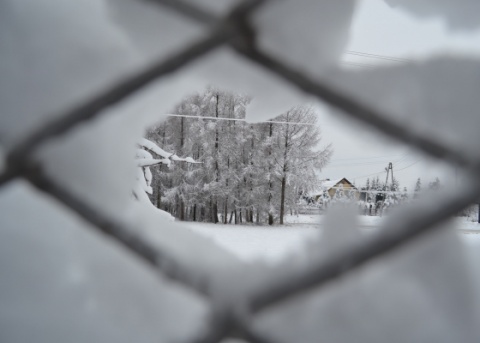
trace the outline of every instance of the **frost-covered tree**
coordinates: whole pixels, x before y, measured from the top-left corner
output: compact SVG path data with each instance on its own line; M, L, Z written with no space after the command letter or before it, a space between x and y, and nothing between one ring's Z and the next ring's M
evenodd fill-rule
M299 190L312 190L316 185L318 181L314 171L321 169L328 161L332 152L331 146L320 148L319 146L321 138L320 131L317 125L317 116L313 108L309 106L298 106L293 108L284 114L276 118L276 120L293 124L287 124L279 126L275 133L275 145L273 156L275 162L274 167L274 172L280 183L280 224L283 224L283 218L285 214L285 206L288 201L291 204L297 199ZM304 123L307 125L297 125L293 123Z
M404 202L408 200L408 194L407 187L405 187L404 186L403 191L401 195L401 201Z
M436 177L435 180L429 183L428 188L430 190L438 190L441 186L440 181L438 177Z
M393 178L392 183L390 187L390 190L393 192L399 191L400 189L400 183L397 178Z
M150 167L158 165L166 165L167 167L171 167L173 161L180 162L186 162L189 164L194 164L198 163L190 157L184 158L179 158L176 154L167 152L148 139L143 138L138 141L139 147L136 152L137 176L137 185L133 190L133 194L136 199L145 204L151 204L150 200L147 195L148 194L153 195L152 181L153 177ZM158 156L158 158L153 158L152 153Z
M301 195L314 188L317 182L315 171L322 167L328 160L331 150L329 146L322 148L318 146L321 136L317 126L315 113L312 107L297 107L267 123L249 124L244 121L250 97L223 91L210 86L204 92L187 97L173 110L176 114L189 116L171 117L163 124L150 129L148 137L159 144L179 154L190 156L204 163L200 166L190 165L175 165L171 168L159 167L155 172L161 174L153 197L158 206L179 218L188 220L230 223L249 222L265 220L272 224L286 213L287 209L294 210Z
M414 193L414 198L417 198L422 189L421 179L419 178L418 178L415 184Z
M414 191L416 193L420 192L422 189L422 185L421 180L422 179L418 178L415 184Z
M228 120L212 120L211 118L241 119L245 117L245 106L249 99L240 95L234 95L209 86L205 92L193 95L184 99L173 111L180 115L195 116L199 118L172 117L163 124L149 129L149 137L155 140L159 140L173 151L192 156L197 160L204 162L202 166L182 165L176 165L170 170L158 169L159 174L164 172L168 175L158 179L166 180L159 189L159 195L163 200L160 206L182 219L219 222L219 212L222 220L226 223L228 211L238 205L238 190L236 186L236 181L239 176L238 169L242 163L239 146L244 142L241 131L244 123Z
M420 192L422 188L421 184L421 180L422 179L418 178L415 185L414 191L416 192Z
M371 188L373 190L378 190L376 191L383 190L384 186L383 182L381 182L379 176L376 176L376 177L372 179Z

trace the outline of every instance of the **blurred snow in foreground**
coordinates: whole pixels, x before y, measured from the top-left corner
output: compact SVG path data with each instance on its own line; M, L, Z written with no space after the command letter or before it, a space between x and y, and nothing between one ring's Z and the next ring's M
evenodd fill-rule
M317 342L321 338L329 342L403 342L407 341L432 342L473 342L477 334L473 329L478 309L478 298L475 291L480 285L480 230L463 234L462 229L478 230L480 225L460 219L451 223L436 236L430 236L372 263L349 276L331 283L321 291L313 291L288 301L261 315L257 327L276 342ZM293 261L307 260L313 258L329 247L325 239L326 221L323 216L305 215L288 217L287 221L292 223L282 227L254 226L238 226L196 223L185 223L191 230L210 238L248 264L261 266L262 262L288 270ZM359 216L359 239L375 231L383 218Z
M308 242L317 239L321 239L324 229L325 215L294 215L286 217L286 225L282 226L228 225L208 223L187 222L183 224L194 232L209 238L219 245L232 253L245 262L265 261L269 263L279 263L290 255L303 255L306 251ZM480 224L469 221L464 218L459 218L453 222L462 243L469 252L474 254L478 252L478 261L480 261ZM367 235L378 231L384 218L376 216L358 216L358 230L360 234ZM480 272L480 263L477 268Z
M157 275L109 239L91 232L91 227L70 210L19 180L0 190L0 342L156 342L183 341L199 335L209 309L207 302L182 286ZM254 121L268 119L308 98L294 87L240 57L225 46L106 111L101 119L87 122L42 146L32 147L32 154L50 177L84 201L115 219L127 221L185 268L193 280L214 282L215 296L226 301L238 289L271 280L305 266L308 260L322 257L317 252L332 248L318 236L309 241L306 258L291 257L287 243L301 249L302 240L282 232L276 242L279 259L275 266L242 261L204 237L135 205L130 193L135 182L135 144L147 126L162 117L186 92L197 91L207 83L253 92L259 104L248 117ZM0 136L3 155L40 125L59 116L161 56L165 57L208 32L167 10L161 11L144 2L124 1L3 0L0 4ZM322 292L314 291L274 307L254 322L274 342L463 342L478 342L478 295L470 278L478 276L470 237L464 245L454 233L447 230L429 240L423 239L327 286ZM443 139L472 154L478 150L478 61L447 57L399 67L351 74L332 74L337 86L364 101L379 100L377 106L426 135ZM262 48L311 75L323 75L334 67L346 41L355 1L284 1L271 12L259 12L254 19ZM265 228L251 234L264 235ZM318 46L318 35L326 38ZM269 240L264 236L262 240L268 248ZM405 108L414 116L405 117ZM438 125L429 125L436 117Z

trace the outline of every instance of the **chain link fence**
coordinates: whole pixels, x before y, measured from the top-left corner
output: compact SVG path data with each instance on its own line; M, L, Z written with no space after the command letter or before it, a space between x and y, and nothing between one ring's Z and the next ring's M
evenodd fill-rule
M226 16L218 18L193 3L176 0L150 0L160 6L166 6L182 15L187 20L198 22L209 28L210 34L166 59L154 63L144 70L122 81L79 106L54 117L7 152L6 165L0 177L0 186L4 186L14 179L23 178L42 191L55 198L92 224L96 229L124 246L132 253L170 279L180 282L194 291L203 295L211 302L212 314L202 335L196 338L196 342L218 342L227 337L236 337L255 343L269 342L268 338L263 336L253 328L252 321L258 313L279 303L314 288L319 289L328 282L350 273L366 263L413 241L470 204L480 197L480 183L475 182L447 198L437 199L436 206L412 206L410 217L389 222L389 230L384 230L360 243L331 255L326 259L311 262L308 267L276 278L266 285L244 295L228 306L221 302L217 302L209 284L216 281L210 279L203 283L194 280L178 261L168 254L135 234L133 228L108 216L95 208L45 174L40 165L32 156L34 148L58 136L67 134L80 123L98 118L107 108L120 102L152 82L182 68L196 59L221 46L229 46L233 51L288 82L302 91L339 110L352 119L360 121L402 143L409 145L432 157L441 159L471 175L477 175L480 171L480 159L470 156L466 152L423 135L412 133L407 127L390 120L368 103L363 103L340 92L320 80L313 79L261 50L255 43L256 33L248 18L267 1L248 0L241 2Z

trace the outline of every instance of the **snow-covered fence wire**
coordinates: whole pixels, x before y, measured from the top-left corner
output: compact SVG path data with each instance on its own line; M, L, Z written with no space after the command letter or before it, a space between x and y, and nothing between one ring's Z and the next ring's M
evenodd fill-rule
M480 197L480 183L477 176L480 171L480 157L469 150L414 130L389 116L371 103L351 96L331 81L309 75L292 64L263 48L258 42L259 27L252 24L253 18L262 6L278 6L273 1L251 0L242 1L226 15L216 15L190 1L150 0L157 6L168 8L196 23L205 26L209 32L177 53L152 63L148 68L126 77L74 107L51 116L49 120L19 139L4 152L5 162L0 177L0 186L4 188L15 180L22 179L52 197L91 224L91 228L117 242L132 254L166 278L176 281L195 293L202 295L210 308L210 314L194 339L188 338L186 342L218 342L225 338L236 337L254 343L264 343L277 341L270 333L258 329L255 322L263 313L274 310L275 306L306 294L313 289L319 289L330 281L352 274L369 261L380 259L387 254L418 239ZM45 171L41 156L36 155L40 147L63 135L73 135L77 127L111 113L107 110L163 77L183 68L212 51L226 46L256 66L308 94L337 109L342 113L424 153L462 169L471 180L469 187L459 187L447 197L432 195L430 200L409 206L407 217L399 213L390 218L387 229L360 242L355 241L325 258L315 258L302 267L281 268L266 278L255 275L258 271L253 270L250 276L254 282L239 281L237 285L229 284L229 290L222 281L229 278L245 278L242 268L197 268L174 248L169 247L168 231L164 231L166 243L156 244L136 231L135 223L116 219L110 211L105 211L91 203ZM214 254L206 249L200 252L214 261Z

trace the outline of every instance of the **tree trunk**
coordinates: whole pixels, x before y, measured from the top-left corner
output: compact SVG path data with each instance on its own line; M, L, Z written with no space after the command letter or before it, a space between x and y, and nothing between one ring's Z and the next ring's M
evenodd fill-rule
M271 178L271 168L272 170L270 158L269 156L269 182L268 201L268 222L269 226L274 224L274 220L272 210L272 206L271 204L272 200L273 184ZM273 125L274 124L270 123L269 130L269 137L272 137L273 133ZM269 149L269 155L270 157L272 153L271 147Z
M214 221L213 216L213 206L212 197L210 197L210 200L209 200L207 209L208 211L206 215L207 219L208 217L208 222L212 222Z
M184 140L184 117L181 117L180 119L181 123L180 142L180 146L182 150L181 149L180 153L183 154Z
M174 215L178 220L179 206L179 198L178 193L175 197L175 204L174 209L175 213Z
M215 180L218 184L220 177L220 173L218 160L219 158L219 142L218 121L215 127ZM213 201L213 205L212 209L213 213L213 217L212 220L215 224L219 222L218 215L218 200L216 195ZM220 117L219 116L219 112L218 108L219 102L219 95L217 91L216 96L216 118Z
M161 188L162 187L158 186L157 191L157 208L161 209Z
M183 221L185 220L185 205L183 199L180 199L180 203L179 218L182 222Z
M288 157L289 131L289 125L287 124L286 126L285 143L283 171L283 175L281 185L281 197L280 218L280 224L282 225L284 224L285 204L285 195L286 181L288 169L288 165L287 161ZM287 122L288 120L288 112L287 114Z
M216 224L217 223L219 222L218 215L218 206L216 201L215 200L212 204L212 222Z
M268 214L268 223L269 225L273 225L274 223L274 218L272 213L270 211Z
M224 219L223 223L226 224L227 224L228 210L227 204L228 200L228 196L225 200L224 207Z
M280 224L283 225L284 223L285 202L285 193L286 183L286 179L285 175L282 179L281 186L281 196L280 215Z

